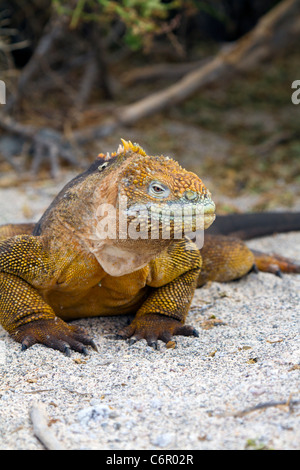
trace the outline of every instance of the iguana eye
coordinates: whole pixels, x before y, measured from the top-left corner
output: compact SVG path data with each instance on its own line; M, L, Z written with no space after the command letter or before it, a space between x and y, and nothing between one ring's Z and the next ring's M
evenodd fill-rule
M154 181L150 183L149 187L149 191L148 191L150 195L159 198L167 198L170 193L170 189L161 183Z

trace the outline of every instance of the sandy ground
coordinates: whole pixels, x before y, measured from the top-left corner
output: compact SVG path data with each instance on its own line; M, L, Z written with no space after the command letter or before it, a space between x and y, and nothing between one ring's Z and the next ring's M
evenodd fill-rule
M177 349L167 349L162 343L159 351L155 351L142 342L129 346L126 342L114 340L114 335L131 317L120 317L85 319L75 322L87 329L98 345L99 352L90 351L88 358L74 352L70 357L36 344L24 353L0 326L0 449L44 449L34 434L29 412L35 403L44 403L48 418L49 430L65 449L146 450L247 449L300 449L300 382L299 378L300 348L300 275L284 275L282 279L267 273L252 273L244 279L226 284L213 283L197 290L188 321L200 331L199 338L177 337ZM42 185L38 188L0 189L0 223L37 219L57 190ZM300 260L300 233L290 233L251 241L250 246L279 253ZM263 407L256 410L250 408L258 405Z

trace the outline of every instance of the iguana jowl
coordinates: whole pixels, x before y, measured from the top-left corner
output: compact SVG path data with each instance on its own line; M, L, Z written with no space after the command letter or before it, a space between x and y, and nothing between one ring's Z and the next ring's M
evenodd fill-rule
M249 272L255 263L255 255L240 241L220 236L207 236L201 252L185 234L182 219L170 216L173 208L183 208L192 224L200 219L206 229L215 219L215 207L208 190L196 175L181 168L177 162L165 156L148 156L140 146L122 140L123 145L112 155L101 154L91 167L68 184L56 198L37 224L6 225L0 228L0 323L25 349L38 342L69 354L71 349L86 353L86 345L96 346L81 328L65 322L72 319L91 316L116 315L137 312L133 322L118 334L133 341L145 338L150 345L157 346L157 339L167 342L175 335L198 336L195 328L184 324L195 289L208 280L228 281L240 277ZM145 208L137 229L150 236L120 237L120 204L121 196L127 200L126 229L132 222L132 208L141 207ZM99 225L107 215L98 210L104 207L116 209L116 237L104 238L99 232ZM299 272L299 267L287 261L262 256L267 268L277 262L283 270ZM149 215L155 216L157 233L151 237L152 220ZM169 228L169 237L162 237L163 229Z

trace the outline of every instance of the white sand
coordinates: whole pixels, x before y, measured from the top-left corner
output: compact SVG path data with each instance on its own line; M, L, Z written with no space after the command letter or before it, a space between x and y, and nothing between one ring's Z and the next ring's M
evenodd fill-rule
M300 400L299 364L300 360L300 275L284 275L282 279L270 274L252 273L242 280L226 284L214 283L197 290L188 322L200 330L200 338L177 337L178 349L167 349L162 343L160 351L151 350L143 341L130 346L125 342L115 340L112 335L126 323L129 317L83 319L75 322L87 329L98 345L99 352L90 351L88 358L74 352L70 357L37 344L24 353L0 326L0 449L43 449L42 445L34 435L29 413L34 401L45 404L50 426L49 430L66 449L152 449L156 450L237 449L253 448L300 449L300 405L291 403ZM32 192L0 189L1 208L0 223L25 220L22 209L27 203L33 211L32 216L35 221L53 195L51 191L41 190L37 199ZM249 244L300 260L300 233L290 233L253 241ZM288 401L291 406L272 406L240 416L235 416L241 411L260 404ZM203 329L200 324L213 316L223 322L210 329Z

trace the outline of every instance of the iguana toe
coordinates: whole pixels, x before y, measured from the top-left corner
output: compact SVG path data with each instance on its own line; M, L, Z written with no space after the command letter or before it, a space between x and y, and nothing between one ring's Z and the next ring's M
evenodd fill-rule
M146 340L148 345L155 349L159 349L158 339L166 343L172 340L172 337L176 335L197 337L200 335L195 328L188 325L184 325L178 320L158 314L152 314L135 318L131 324L119 331L117 336L118 338L127 340L130 345L142 339Z
M91 346L93 349L98 350L93 340L87 335L83 329L73 325L69 325L59 318L56 318L52 320L37 320L21 326L13 334L14 338L21 343L21 350L23 351L35 344L42 344L53 349L58 350L69 356L70 356L72 350L79 352L85 355L89 354L86 346Z

